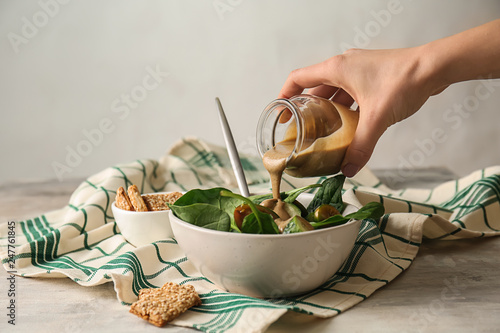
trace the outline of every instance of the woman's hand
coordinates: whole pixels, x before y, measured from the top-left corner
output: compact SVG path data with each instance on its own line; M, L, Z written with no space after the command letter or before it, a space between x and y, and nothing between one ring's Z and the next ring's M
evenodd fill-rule
M279 98L288 98L301 93L306 89L310 89L307 93L334 100L348 106L352 105L354 101L358 104L360 115L359 122L355 135L342 164L342 172L349 177L354 176L368 161L378 140L388 127L413 115L426 101L430 96L441 92L449 85L456 82L474 79L500 77L500 19L452 36L413 48L385 50L370 50L352 49L318 64L295 70L290 74L281 90Z
M368 161L378 140L388 127L414 114L431 95L442 90L441 84L429 79L431 68L422 61L420 48L381 50L367 50L351 49L341 55L335 56L321 63L293 71L286 81L280 93L280 98L289 98L300 93L307 88L311 88L307 93L334 100L349 107L356 101L359 107L360 119L356 133L344 159L342 170L346 176L353 177Z

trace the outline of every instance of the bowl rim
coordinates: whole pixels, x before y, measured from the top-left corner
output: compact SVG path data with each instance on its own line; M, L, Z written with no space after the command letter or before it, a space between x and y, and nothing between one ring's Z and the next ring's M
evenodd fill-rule
M305 237L308 235L314 235L320 233L324 233L328 231L337 230L343 228L350 227L351 225L361 221L362 220L351 219L345 223L337 226L297 233L287 234L262 234L242 233L225 231L221 231L210 229L204 228L187 222L182 220L176 216L172 210L169 210L169 216L170 224L172 225L177 223L189 229L196 231L203 232L207 233L211 235L227 236L227 234L235 235L235 237L242 237L255 238L282 239L298 237ZM174 238L175 236L175 230L174 232Z

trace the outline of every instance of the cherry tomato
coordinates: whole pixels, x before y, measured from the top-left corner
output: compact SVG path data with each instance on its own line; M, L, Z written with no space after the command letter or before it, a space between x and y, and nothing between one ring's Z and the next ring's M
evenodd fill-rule
M317 223L318 222L322 221L330 217L340 214L338 210L334 207L328 204L324 204L320 206L314 211L314 219Z

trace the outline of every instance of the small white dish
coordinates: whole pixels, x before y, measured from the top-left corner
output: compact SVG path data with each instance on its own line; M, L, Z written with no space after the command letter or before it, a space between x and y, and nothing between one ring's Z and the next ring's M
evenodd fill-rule
M199 272L219 287L228 291L263 298L277 298L295 295L311 291L327 281L341 266L351 251L359 231L361 221L353 220L339 226L293 234L267 235L224 232L199 227L178 219L171 210L169 213L172 230L180 247ZM302 194L299 199L306 207L314 195ZM350 204L344 211L344 215L358 209Z
M145 245L161 240L173 237L173 233L171 228L169 216L169 210L157 211L140 212L123 210L117 207L115 201L112 204L112 211L116 222L122 235L128 242L137 247Z

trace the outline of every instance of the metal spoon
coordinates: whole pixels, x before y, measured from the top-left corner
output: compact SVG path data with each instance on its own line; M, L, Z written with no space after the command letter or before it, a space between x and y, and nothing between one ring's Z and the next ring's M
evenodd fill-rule
M238 186L240 191L243 196L248 197L249 195L249 190L239 156L227 119L224 112L220 101L218 97L216 97L215 100L218 107L220 121L231 164L237 180Z

